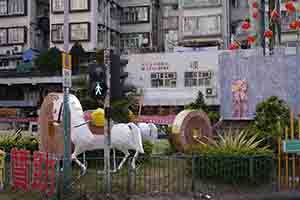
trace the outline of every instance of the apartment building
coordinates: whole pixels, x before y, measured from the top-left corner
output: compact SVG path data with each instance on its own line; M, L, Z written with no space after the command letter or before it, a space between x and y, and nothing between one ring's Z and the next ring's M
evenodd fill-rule
M48 5L47 0L0 0L0 71L12 70L16 69L17 65L22 63L22 53L29 49L42 49L47 47L48 32L47 34L48 26L47 20L48 18Z
M250 11L249 12L250 7L248 1L232 0L230 2L230 14L231 34L231 38L239 40L239 41L246 40L247 34L246 32L241 29L241 25L245 18L250 16L249 15ZM292 13L288 13L286 9L285 4L287 1L283 0L276 0L276 3L279 3L280 7L280 14L281 18L280 22L281 34L281 45L285 46L294 47L296 46L297 40L297 33L289 28L289 24L293 21L297 19L297 14L296 12ZM268 0L266 0L265 3L265 22L266 26L265 28L267 29L269 25L268 15L269 11L269 4ZM295 1L293 1L294 4L296 8L299 8L300 4Z
M226 25L229 22L224 14L224 5L222 1L223 0L161 0L161 7L163 26L163 37L165 49L167 51L172 51L177 46L191 47L195 48L197 47L218 46L219 48L223 48L225 39L227 34Z
M127 54L158 51L161 47L160 27L159 21L160 17L159 6L159 0L121 0L120 4L122 8L122 15L120 23L121 25L121 37L120 35L121 46L120 47L123 54Z
M69 7L69 34L70 50L75 42L80 42L82 46L86 52L94 52L98 49L104 48L105 43L105 36L108 31L110 33L111 41L111 48L119 48L120 29L121 7L118 0L113 0L108 1L102 0L70 0ZM63 26L64 20L64 0L51 0L50 25L50 47L56 47L63 50L64 35ZM105 19L105 18L105 14L110 15L109 25Z
M47 0L0 0L0 113L3 108L13 109L12 113L21 113L20 110L24 111L23 114L32 112L32 107L38 105L40 98L40 94L49 89L48 84L55 84L60 81L57 77L52 78L45 76L36 76L37 74L31 72L36 69L32 61L40 51L48 47L49 36L49 25L48 20L49 8L49 4ZM3 122L3 118L1 118L0 123Z

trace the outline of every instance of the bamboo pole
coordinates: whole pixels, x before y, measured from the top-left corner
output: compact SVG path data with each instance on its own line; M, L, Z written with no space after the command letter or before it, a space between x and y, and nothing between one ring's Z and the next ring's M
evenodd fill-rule
M279 136L278 139L278 189L280 192L281 186L281 136Z
M287 153L285 153L285 185L288 189L289 185L289 158ZM288 140L288 133L289 129L287 126L285 129L285 140Z
M296 158L294 153L292 156L292 185L293 189L295 185L296 169L296 161L295 163L296 159L295 161ZM291 110L290 115L290 123L291 135L291 139L294 140L294 114Z

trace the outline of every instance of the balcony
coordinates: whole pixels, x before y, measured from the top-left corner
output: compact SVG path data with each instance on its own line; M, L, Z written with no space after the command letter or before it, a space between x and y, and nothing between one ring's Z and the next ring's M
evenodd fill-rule
M217 7L222 5L221 0L183 0L183 2L182 3L184 8L191 8L208 7Z

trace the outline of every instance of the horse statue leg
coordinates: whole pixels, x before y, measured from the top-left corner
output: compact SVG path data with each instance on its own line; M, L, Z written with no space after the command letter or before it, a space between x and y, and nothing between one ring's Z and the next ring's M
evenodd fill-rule
M80 176L84 176L86 174L87 168L82 162L80 162L76 155L77 155L76 152L76 148L75 146L75 151L73 153L71 157L73 161L74 160L75 161L78 166L79 164L80 170L81 168L80 175ZM85 161L85 155L84 157L84 163Z
M113 173L117 172L116 163L116 151L114 147L113 152L113 172L112 170Z
M137 149L136 152L132 160L131 165L134 170L136 167L136 163L135 165L136 161L136 160L138 156L139 152Z
M129 151L126 149L127 150L121 149L118 150L122 151L125 155L118 167L118 170L120 170L130 155Z

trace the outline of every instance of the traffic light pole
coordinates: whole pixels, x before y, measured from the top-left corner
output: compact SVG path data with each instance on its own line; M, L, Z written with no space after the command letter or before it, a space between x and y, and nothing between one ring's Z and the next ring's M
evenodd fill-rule
M105 180L105 185L107 194L110 194L112 190L111 189L111 183L110 162L110 154L111 140L110 129L111 129L110 125L110 121L111 93L111 72L110 51L110 32L108 28L110 25L110 9L108 4L109 0L106 0L106 6L104 9L105 15L104 13L105 18L106 32L106 42L104 54L104 60L106 71L106 79L107 91L106 93L104 105L105 115L104 132L105 136L105 145L104 154L105 160L104 159Z
M71 87L64 84L63 86L64 88L64 97L63 112L63 116L64 138L64 156L63 169L64 177L63 175L64 185L64 195L67 194L70 189L71 181L71 143L70 118L69 97L69 87ZM69 43L69 26L68 28L69 22L69 2L68 0L64 0L64 49L65 53L68 53ZM65 73L63 71L63 80L64 80L68 77L65 77Z

